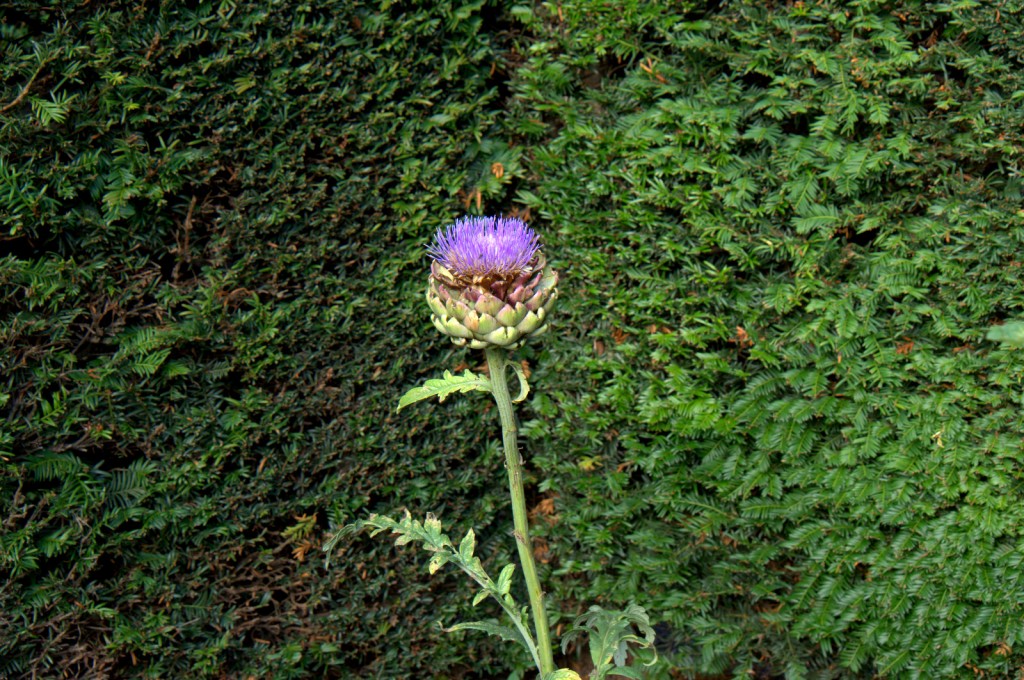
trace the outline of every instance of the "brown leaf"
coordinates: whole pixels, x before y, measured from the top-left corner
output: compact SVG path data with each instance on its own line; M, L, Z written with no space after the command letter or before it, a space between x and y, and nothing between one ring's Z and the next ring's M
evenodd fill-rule
M530 513L531 516L540 514L541 515L553 515L555 511L555 497L548 497L543 499L538 503L534 507Z
M304 541L303 543L295 547L292 552L293 558L299 562L303 562L307 553L313 546L309 541Z
M548 543L542 538L533 538L533 552L535 559L546 565L551 559L550 549Z
M741 347L749 347L754 344L746 330L738 325L736 328L736 336L730 340Z

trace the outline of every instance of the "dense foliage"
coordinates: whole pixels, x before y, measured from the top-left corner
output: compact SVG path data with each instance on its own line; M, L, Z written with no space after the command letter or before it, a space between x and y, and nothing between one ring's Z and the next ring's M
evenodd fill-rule
M478 555L503 565L510 553L496 417L474 394L393 414L398 396L425 376L479 367L480 356L450 347L426 318L424 246L435 228L466 212L528 216L563 279L554 329L522 352L536 389L521 412L543 576L567 623L593 603L644 605L659 624L662 673L768 677L1013 677L1024 664L1024 418L1024 356L983 338L989 326L1024 315L1022 178L1024 128L1024 11L1012 1L723 3L568 0L557 2L40 2L6 2L0 20L0 336L3 346L0 392L0 677L501 677L523 660L480 636L443 637L433 622L452 620L473 598L454 577L429 579L422 555L363 537L341 546L326 570L318 547L345 520L405 506L479 535Z
M1014 4L847 3L729 4L716 13L573 12L563 20L534 14L528 25L542 34L517 85L515 116L523 136L541 135L527 166L536 180L519 196L557 236L573 318L544 365L559 366L530 426L559 518L548 537L561 561L559 591L581 599L633 596L671 625L679 648L706 671L827 677L863 671L889 677L1011 676L1024 660L1022 377L1024 356L984 340L985 330L1024 308L1021 191L1024 14Z
M344 0L307 5L208 3L107 3L110 9L26 2L3 16L5 103L28 85L28 95L4 113L2 127L4 346L3 532L0 547L0 675L199 677L392 675L468 663L485 670L502 660L477 641L440 647L434 623L470 598L429 587L420 564L370 541L325 571L320 548L331 525L373 507L405 504L477 524L493 545L502 539L487 529L503 492L484 483L501 465L483 436L465 437L461 451L449 445L464 418L425 427L429 414L390 415L409 377L453 356L437 351L421 311L423 235L463 209L457 194L474 188L476 166L493 161L498 76L494 41L477 8L425 1L423 9L361 7Z

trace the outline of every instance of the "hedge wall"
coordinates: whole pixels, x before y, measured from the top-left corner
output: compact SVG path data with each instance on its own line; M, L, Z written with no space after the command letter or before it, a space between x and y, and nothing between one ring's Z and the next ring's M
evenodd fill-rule
M1021 393L1024 355L984 340L988 327L1023 315L1024 219L1021 202L1024 137L1024 13L1019 3L828 2L692 4L661 13L635 3L578 2L520 15L538 38L517 78L512 120L530 150L529 185L519 192L566 270L564 327L542 364L549 373L528 429L559 519L546 533L557 564L558 593L582 600L636 598L671 627L679 666L741 677L1018 677L1024 664L1024 424Z
M499 137L500 25L485 25L483 4L428 2L387 6L343 0L317 3L92 3L16 3L4 12L3 77L2 167L4 420L0 564L0 677L424 677L430 668L501 667L502 656L477 640L439 645L434 619L452 620L471 596L445 582L431 589L420 563L382 543L366 541L325 571L320 547L335 524L383 504L425 509L484 527L492 551L505 549L497 530L487 531L501 505L501 492L482 481L502 468L482 436L460 436L467 415L454 412L448 424L423 411L394 420L395 395L412 377L454 357L425 329L420 304L424 234L463 211L463 196L481 184L488 199L505 191L501 183L479 183L480 168L508 155L509 181L516 162Z
M424 377L481 359L445 343L424 315L424 245L435 228L466 212L527 214L564 278L555 329L521 354L533 371L534 396L521 411L538 542L552 601L570 614L592 603L640 602L659 623L663 661L651 677L1014 677L1024 665L1022 353L984 340L988 327L1022 315L1024 12L1013 2L673 3L670 9L627 0L539 2L69 2L6 2L0 20L0 191L3 370L0 386L0 677L502 677L524 660L478 636L444 637L433 624L468 612L470 596L454 575L428 580L422 555L381 540L354 539L325 570L318 548L339 524L372 511L436 512L457 530L476 526L481 554L501 564L511 549L495 415L475 396L393 414L398 395Z

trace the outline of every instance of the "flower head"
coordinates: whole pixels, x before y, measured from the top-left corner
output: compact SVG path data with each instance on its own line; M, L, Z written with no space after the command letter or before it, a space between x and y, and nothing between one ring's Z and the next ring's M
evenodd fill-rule
M428 249L434 260L450 271L454 276L469 281L477 282L512 279L529 267L539 249L539 240L535 232L520 219L512 217L463 217L448 227L437 231L434 242Z
M438 229L434 243L427 249L433 258L426 297L435 327L458 345L479 349L491 347L516 348L529 337L541 334L547 327L547 317L557 297L558 274L547 263L535 232L518 218L484 217L465 217L444 229Z

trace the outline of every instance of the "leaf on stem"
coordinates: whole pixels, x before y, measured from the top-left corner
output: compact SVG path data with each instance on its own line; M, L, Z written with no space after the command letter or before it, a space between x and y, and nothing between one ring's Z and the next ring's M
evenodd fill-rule
M463 561L467 563L471 562L476 544L474 529L470 528L460 543L459 548L459 553Z
M359 523L346 525L340 529L324 543L322 550L326 553L325 558L325 566L330 567L330 558L333 551L337 544L343 537L354 534L363 528Z
M413 388L400 398L397 411L413 403L436 396L441 403L451 394L455 392L469 392L474 390L491 392L491 384L488 378L474 374L468 368L462 375L456 375L446 370L441 379L428 379L422 386Z
M431 575L435 574L438 570L448 562L448 555L444 553L436 553L431 559L428 569Z
M607 611L595 605L577 619L561 641L564 654L570 643L584 633L588 635L591 658L595 669L590 678L600 680L610 675L630 678L643 679L639 669L626 666L628 647L631 642L642 649L654 649L655 634L645 609L635 604L630 604L624 611ZM654 659L644 664L649 666L656 662L657 654L655 650Z
M544 676L543 680L582 680L578 673L570 669L558 669Z
M511 586L511 581L515 566L514 564L508 564L501 571L496 585L498 593L503 596L509 593Z
M464 630L475 630L484 632L499 637L504 640L518 643L528 648L521 634L514 628L501 624L495 620L488 620L484 621L467 622L455 624L449 628L444 627L439 621L438 624L443 631L449 633Z
M390 531L397 536L396 545L404 545L413 541L421 542L428 551L445 555L445 561L451 560L455 552L449 537L441 532L441 522L432 514L428 513L423 522L413 519L406 509L404 517L399 521L387 516L372 514L367 519L357 521L344 527L324 544L323 550L328 553L328 561L330 552L341 538L365 530L369 530L370 535L374 536L384 531ZM431 564L432 574L444 564L443 560L435 569Z
M428 569L432 575L446 564L454 564L470 577L481 589L474 598L473 606L483 601L488 595L492 596L512 622L513 627L502 625L495 620L456 624L449 629L438 623L447 632L469 629L480 630L520 644L529 653L537 667L542 667L536 643L530 634L526 607L520 608L509 593L514 566L508 565L503 568L497 585L487 574L479 557L475 556L476 541L474 529L469 529L457 549L447 535L442 532L442 524L437 517L429 513L422 522L414 519L407 510L400 521L387 516L372 514L365 520L360 520L344 527L328 541L324 548L328 552L342 537L367 529L372 536L388 530L397 537L395 542L399 545L414 542L421 543L426 550L433 553Z
M513 403L519 403L525 400L528 395L530 390L525 372L523 368L518 362L508 361L507 364L513 368L519 380L520 391L518 395L512 399Z

